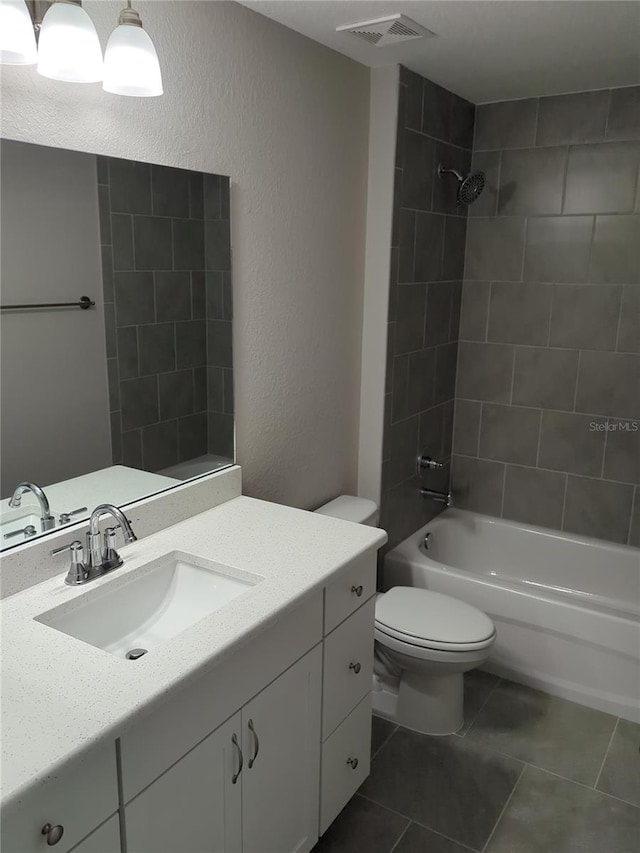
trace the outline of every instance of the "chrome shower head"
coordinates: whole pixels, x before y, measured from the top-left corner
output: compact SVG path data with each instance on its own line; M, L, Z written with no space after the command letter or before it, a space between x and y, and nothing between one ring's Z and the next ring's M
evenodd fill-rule
M457 178L459 186L458 185L457 202L460 205L469 205L475 201L480 195L486 183L486 178L484 173L480 171L472 172L463 175L454 169L448 169L444 167L442 163L439 162L437 171L439 179L445 174L452 174Z

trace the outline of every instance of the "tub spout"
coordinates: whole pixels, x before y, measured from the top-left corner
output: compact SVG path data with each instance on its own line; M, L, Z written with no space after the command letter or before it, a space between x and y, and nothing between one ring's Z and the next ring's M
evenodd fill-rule
M422 497L429 498L438 503L442 503L446 508L453 506L453 497L451 491L446 492L442 492L423 487L419 490Z

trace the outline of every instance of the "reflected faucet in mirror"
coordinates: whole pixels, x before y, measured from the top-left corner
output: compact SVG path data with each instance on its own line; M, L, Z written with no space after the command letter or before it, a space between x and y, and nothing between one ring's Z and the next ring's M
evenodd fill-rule
M9 507L17 509L21 507L22 497L26 492L31 492L36 498L40 507L40 524L42 533L55 528L55 519L51 513L48 499L43 489L35 483L25 481L20 483L15 489L8 503Z

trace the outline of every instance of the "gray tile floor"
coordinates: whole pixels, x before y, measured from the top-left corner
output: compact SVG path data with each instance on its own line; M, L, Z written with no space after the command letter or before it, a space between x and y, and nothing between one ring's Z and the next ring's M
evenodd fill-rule
M475 670L465 676L465 726L458 735L429 738L377 718L373 719L371 775L315 847L314 853L542 853L639 853L640 841L640 726Z

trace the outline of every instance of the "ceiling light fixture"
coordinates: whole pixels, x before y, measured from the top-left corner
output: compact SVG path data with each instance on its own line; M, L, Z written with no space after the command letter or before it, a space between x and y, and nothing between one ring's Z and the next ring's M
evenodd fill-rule
M103 89L108 92L126 96L150 97L163 95L162 77L158 57L153 42L142 26L140 15L131 6L131 2L127 2L127 6L120 13L118 25L109 38L105 54Z
M45 77L66 82L103 82L103 90L115 94L137 97L155 97L163 94L162 76L157 53L153 41L143 28L140 16L129 0L119 16L117 26L109 38L104 59L96 29L80 0L53 0L49 2L37 2L33 0L0 0L0 64L37 65L37 72ZM43 7L46 11L40 22Z
M34 28L25 0L0 0L0 63L14 65L34 65L37 60L37 49Z
M55 0L44 15L40 29L38 47L38 73L47 78L67 82L79 82L88 83L101 81L103 77L103 57L97 33L90 17L77 0Z

